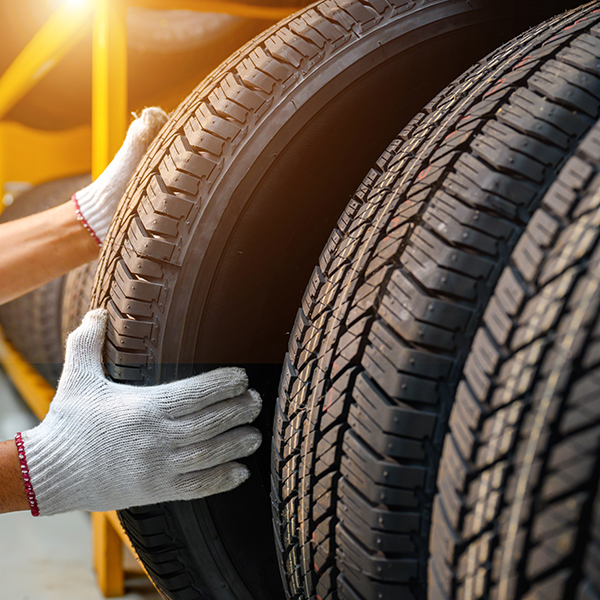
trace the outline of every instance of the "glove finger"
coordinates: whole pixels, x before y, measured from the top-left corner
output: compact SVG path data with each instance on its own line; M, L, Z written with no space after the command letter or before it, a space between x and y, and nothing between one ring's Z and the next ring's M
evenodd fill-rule
M158 132L169 118L162 108L154 107L144 109L139 117L134 114L136 118L130 125L123 143L109 167L109 173L114 169L110 168L117 165L121 174L119 178L119 183L121 187L126 185L135 168Z
M262 401L260 395L254 390L249 390L235 398L223 401L190 415L168 422L169 430L169 437L177 446L183 446L210 439L236 427L250 423L258 416L262 407Z
M238 463L232 462L205 469L205 470L188 473L178 476L175 482L173 490L175 496L170 500L190 500L204 497L231 490L238 486L250 477L250 472L248 468Z
M210 439L186 446L175 451L172 457L172 467L173 471L180 474L195 471L202 470L248 456L257 450L261 443L262 439L260 431L254 427L244 426L227 431Z
M243 369L235 367L217 369L192 377L166 384L159 385L152 388L156 405L172 418L176 418L197 412L202 409L227 399L241 395L247 390L248 384L247 375Z
M144 109L140 115L131 124L127 132L125 144L135 145L139 146L139 152L144 153L149 145L168 119L167 113L162 109L158 107L149 107Z
M104 378L102 366L102 351L105 337L107 322L107 311L103 309L97 309L88 312L84 317L80 326L69 335L66 346L65 359L61 381L67 378L68 374L83 369L87 373Z

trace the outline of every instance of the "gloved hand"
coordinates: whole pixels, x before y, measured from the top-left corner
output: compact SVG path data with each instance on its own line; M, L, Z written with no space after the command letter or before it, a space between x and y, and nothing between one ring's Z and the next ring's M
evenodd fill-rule
M237 368L224 368L172 383L148 387L138 387L114 383L106 379L100 362L108 315L103 308L88 312L79 327L68 338L64 369L48 414L40 425L15 437L33 515L49 515L74 510L102 511L175 500L189 500L232 489L248 478L249 472L245 466L231 461L250 455L260 446L261 434L257 429L243 425L255 419L261 408L261 399L257 392L248 389L245 371Z
M155 107L143 109L140 116L133 121L128 130L125 141L109 165L98 178L85 188L75 193L72 197L78 217L82 224L90 233L100 246L103 242L114 213L132 175L138 164L151 142L167 120L167 115L162 109Z

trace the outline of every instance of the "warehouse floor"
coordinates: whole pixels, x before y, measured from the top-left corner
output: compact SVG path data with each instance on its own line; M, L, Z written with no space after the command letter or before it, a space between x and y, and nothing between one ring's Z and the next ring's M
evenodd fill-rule
M79 512L43 518L33 518L28 512L0 515L0 597L15 600L101 600L103 597L97 586L92 566L90 518L88 514ZM0 371L0 440L12 439L17 431L21 431L35 425L36 420L16 393L2 371ZM123 600L160 600L160 597L140 570L129 553L125 551L128 576L126 580L127 593Z

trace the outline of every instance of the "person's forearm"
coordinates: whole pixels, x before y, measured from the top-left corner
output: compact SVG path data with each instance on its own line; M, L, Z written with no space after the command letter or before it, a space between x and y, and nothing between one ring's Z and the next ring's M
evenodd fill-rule
M11 440L0 443L0 513L4 513L30 509L23 478L21 472L21 468L16 444L14 440Z
M130 179L147 148L168 118L161 108L151 107L143 110L141 115L135 119L129 128L124 143L108 166L99 177L88 186L73 195L72 201L66 198L65 203L55 208L25 218L0 225L0 304L7 302L40 286L96 258L106 235L113 215Z
M77 218L73 203L69 200L55 208L21 219L5 223L0 225L0 304L7 302L52 280L79 266L98 258L99 246Z

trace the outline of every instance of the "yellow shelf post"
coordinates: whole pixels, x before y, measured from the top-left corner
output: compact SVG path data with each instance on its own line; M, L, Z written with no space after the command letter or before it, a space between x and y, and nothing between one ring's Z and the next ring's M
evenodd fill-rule
M92 85L92 178L97 178L104 170L120 147L125 137L127 128L127 53L126 22L126 3L121 0L95 0L93 22ZM115 527L116 514L111 518L110 513L92 513L92 527L94 564L99 585L105 597L123 596L124 590L123 549L122 536L126 537L120 528Z
M93 21L92 88L92 178L98 177L110 162L120 147L125 137L128 122L127 111L127 48L126 25L126 3L121 0L96 0Z
M125 592L123 562L123 545L121 539L106 513L91 513L92 522L94 565L99 586L106 598L123 596Z

